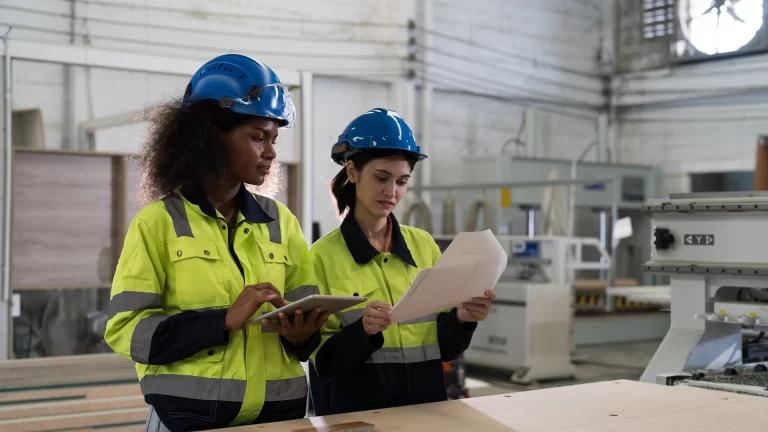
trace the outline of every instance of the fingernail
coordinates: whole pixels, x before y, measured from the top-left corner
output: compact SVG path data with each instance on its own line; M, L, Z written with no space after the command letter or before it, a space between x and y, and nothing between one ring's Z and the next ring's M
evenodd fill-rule
M302 313L302 311L300 310L296 310L296 313L297 315Z
M284 313L280 313L279 315L281 318L285 317L285 314Z
M263 322L264 324L268 324L268 320L266 319L264 319Z

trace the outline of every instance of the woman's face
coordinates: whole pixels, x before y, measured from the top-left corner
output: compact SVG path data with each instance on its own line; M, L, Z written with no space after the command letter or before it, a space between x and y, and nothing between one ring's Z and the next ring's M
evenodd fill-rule
M407 184L411 176L411 169L408 162L403 158L383 158L370 161L360 170L355 169L353 162L348 162L346 167L349 180L356 184L356 207L375 217L387 217L393 211L404 195L407 189Z
M270 119L258 117L254 117L245 123L222 135L222 142L227 152L228 164L234 177L238 181L255 185L262 185L269 174L272 163L276 157L275 147L279 129L277 121Z

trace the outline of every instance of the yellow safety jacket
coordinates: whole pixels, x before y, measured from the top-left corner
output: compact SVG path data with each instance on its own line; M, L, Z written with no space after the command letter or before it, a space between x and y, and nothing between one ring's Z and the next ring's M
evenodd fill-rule
M135 361L139 379L146 402L154 407L166 427L172 430L198 430L305 417L306 410L307 382L300 361L305 361L320 341L319 331L304 346L295 346L267 327L252 324L231 332L225 330L226 312L247 285L270 281L290 302L318 292L306 242L295 217L283 204L268 198L252 194L242 187L237 197L240 210L235 226L230 226L201 191L178 191L142 209L131 223L113 281L105 339L114 351ZM275 309L268 302L260 308L256 316Z
M460 323L457 319L456 308L390 326L384 332L369 336L364 332L362 321L364 303L331 316L324 327L321 345L311 356L310 383L314 408L317 415L324 415L384 408L445 400L447 396L442 362L456 359L468 346L477 323ZM367 302L379 300L394 305L405 294L420 270L434 265L442 252L427 231L400 225L391 214L391 252L381 253L371 245L353 215L349 214L340 226L316 242L310 249L321 294L369 297Z

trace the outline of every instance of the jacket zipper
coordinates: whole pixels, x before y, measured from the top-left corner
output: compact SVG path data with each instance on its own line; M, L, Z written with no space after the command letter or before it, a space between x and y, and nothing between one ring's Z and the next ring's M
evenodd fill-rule
M236 253L234 247L235 232L239 224L239 222L236 226L228 229L228 245L229 251L243 278L244 282L245 282L244 270ZM247 371L247 339L248 337L246 329L247 323L240 329L243 335L244 347L244 360Z

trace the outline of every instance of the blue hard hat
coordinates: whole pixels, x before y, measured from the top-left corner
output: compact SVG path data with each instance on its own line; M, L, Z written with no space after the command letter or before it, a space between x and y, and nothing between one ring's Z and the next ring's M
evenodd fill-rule
M191 79L184 94L183 103L189 104L208 99L218 101L222 108L227 108L236 113L276 119L282 127L292 127L295 121L295 109L288 88L284 86L271 68L246 56L237 54L227 54L216 57L204 64Z
M331 151L331 159L339 165L344 165L348 158L357 152L372 149L395 149L416 154L419 160L426 159L426 155L422 154L410 128L397 112L383 108L375 108L354 119L339 136Z

